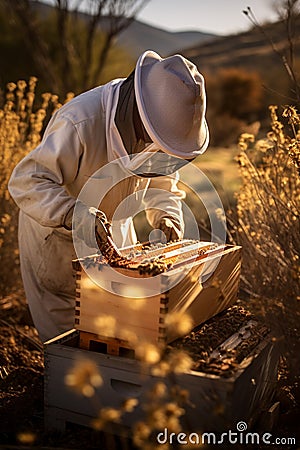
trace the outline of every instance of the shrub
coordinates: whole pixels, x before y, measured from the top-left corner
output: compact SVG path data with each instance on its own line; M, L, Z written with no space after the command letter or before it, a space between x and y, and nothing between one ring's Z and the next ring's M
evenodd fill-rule
M251 72L238 68L227 68L218 70L215 74L207 74L206 81L208 102L207 117L211 136L210 143L214 146L228 146L236 142L239 135L252 123L261 119L264 96L261 77L255 72Z
M242 185L237 197L237 216L233 226L234 240L243 246L243 263L242 286L251 296L255 308L280 335L285 337L289 355L293 359L292 354L298 344L299 326L300 287L299 282L300 230L299 226L300 204L300 180L299 176L300 164L300 117L294 107L285 107L281 121L277 114L278 107L270 106L271 120L271 129L264 139L255 140L251 134L242 134L239 144L241 150L238 159L242 181Z
M37 79L32 76L27 84L24 80L20 80L16 83L8 83L6 94L3 98L0 110L0 162L1 166L0 177L0 259L1 269L0 280L1 296L9 293L19 280L19 267L17 233L18 209L11 198L7 189L8 182L13 169L19 160L23 157L39 143L45 125L50 115L61 106L57 95L45 93L37 100L35 93ZM71 98L73 94L68 94L66 101Z

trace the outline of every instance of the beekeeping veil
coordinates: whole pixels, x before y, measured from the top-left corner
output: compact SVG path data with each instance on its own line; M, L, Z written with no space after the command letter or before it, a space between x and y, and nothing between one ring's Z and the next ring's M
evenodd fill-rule
M204 80L195 65L180 55L176 55L163 59L156 52L147 51L139 58L135 69L120 87L118 103L115 116L116 125L129 158L125 164L127 169L139 176L150 177L171 174L206 150L209 138L208 128L205 119L206 102L205 95Z

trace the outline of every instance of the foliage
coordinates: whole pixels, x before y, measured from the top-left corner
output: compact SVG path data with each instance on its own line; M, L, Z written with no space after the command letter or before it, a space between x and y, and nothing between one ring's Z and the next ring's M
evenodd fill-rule
M0 278L1 295L4 295L10 291L17 282L19 269L17 235L18 209L11 198L7 189L8 182L13 169L19 160L40 143L42 133L46 122L49 117L55 110L61 106L57 95L53 95L49 93L42 94L37 100L35 94L37 79L32 76L27 84L24 80L19 80L16 84L11 82L7 84L7 92L0 110L0 162L1 166L0 177L0 260L2 268ZM73 94L69 93L66 98L67 101L72 98Z
M231 68L226 69L221 69L215 73L206 75L206 81L208 101L208 107L207 116L211 134L211 145L216 146L229 145L236 141L237 138L251 123L255 123L260 118L263 108L263 92L261 79L256 72L247 72L243 69Z
M28 74L28 77L32 74L32 59L26 47L24 48L23 36L19 28L13 26L13 24L9 16L0 1L0 27L1 31L0 36L0 56L1 60L0 71L0 79L1 87L12 80L25 79Z
M20 0L14 3L7 0L2 0L0 4L1 20L6 19L5 27L8 33L8 39L0 37L0 47L4 53L8 53L7 47L11 46L16 34L19 45L19 49L25 46L27 57L34 69L34 73L45 83L45 88L64 96L70 90L78 93L102 83L102 70L117 56L123 63L124 70L131 69L132 62L126 53L114 45L114 39L119 33L130 25L132 19L145 2L145 0L95 0L85 3L86 8L91 7L85 12L79 9L81 2L76 3L68 0L62 1L56 0L53 7L40 2L33 2L29 0ZM1 77L5 77L4 71Z
M296 349L299 335L299 325L300 287L299 283L300 233L299 221L300 211L300 179L299 175L300 159L300 117L295 108L290 106L284 108L283 117L280 121L277 114L278 107L270 106L271 120L271 129L264 139L255 140L253 135L245 134L241 136L239 144L241 151L238 159L242 181L242 185L237 197L237 217L233 224L233 239L243 246L243 288L250 293L255 309L264 316L266 320L285 340L289 354Z
M248 285L257 293L272 296L296 296L300 294L298 282L299 272L300 239L299 220L300 182L297 172L300 145L299 134L299 118L297 114L291 117L295 134L293 138L284 133L284 126L278 119L275 107L271 107L271 129L266 138L254 142L254 137L248 134L241 135L239 146L242 150L238 158L243 182L242 187L237 196L238 231L246 252L244 265L248 275ZM258 260L262 263L257 266L257 272L252 262ZM285 109L284 114L291 110L291 107ZM262 283L254 283L259 277ZM249 148L251 141L253 145Z
M290 84L289 88L289 101L299 106L300 102L300 87L298 74L296 64L295 51L298 39L297 30L299 26L300 9L299 8L300 3L299 0L278 0L276 7L280 20L284 27L284 31L286 42L284 46L278 46L272 37L265 31L264 27L260 24L251 8L249 6L243 12L248 18L255 28L261 32L272 49L274 55L278 57L282 64L282 68L284 69Z

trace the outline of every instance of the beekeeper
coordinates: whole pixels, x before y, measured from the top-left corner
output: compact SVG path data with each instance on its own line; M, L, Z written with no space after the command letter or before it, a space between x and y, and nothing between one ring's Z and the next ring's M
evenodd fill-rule
M150 225L155 229L161 229L169 241L183 236L183 222L181 206L182 192L177 186L177 169L207 150L209 136L205 116L206 104L204 80L195 65L180 55L163 58L153 51L146 51L139 58L132 74L127 79L117 79L79 95L60 108L52 117L46 129L41 143L14 168L9 184L9 191L20 209L19 226L19 244L22 279L33 320L42 341L49 339L73 327L75 289L71 262L76 256L72 239L72 219L76 201L84 185L100 168L99 187L103 195L113 185L115 187L103 197L100 205L96 205L103 213L104 222L112 220L115 210L122 201L136 192L143 192L141 199ZM136 240L132 218L123 214L114 225L112 235L117 246L128 245ZM89 247L90 228L81 234ZM81 214L88 217L92 212L82 204Z

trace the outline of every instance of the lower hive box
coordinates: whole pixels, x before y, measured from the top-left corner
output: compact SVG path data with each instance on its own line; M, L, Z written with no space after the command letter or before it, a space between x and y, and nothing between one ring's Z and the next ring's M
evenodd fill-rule
M277 379L278 349L268 330L246 311L240 307L234 306L219 314L184 337L176 340L169 346L166 358L174 351L185 350L193 360L192 366L180 373L175 370L166 377L153 372L154 365L146 365L137 360L79 348L79 330L72 330L45 343L45 420L47 429L64 429L68 422L91 427L102 408L121 408L126 399L137 399L137 404L133 411L124 414L114 430L118 434L131 434L132 428L137 421L145 420L145 405L149 406L157 400L154 394L149 395L159 380L165 384L169 393L176 386L189 392L189 400L181 405L185 412L180 418L183 430L190 432L212 431L221 432L230 429L235 430L236 423L240 421L246 422L249 429L262 411L270 406ZM95 388L95 393L91 398L85 397L65 384L66 377L79 360L93 362L102 379L102 384Z
M132 269L111 267L94 257L74 261L73 266L76 272L77 288L76 299L75 328L81 331L83 349L88 349L97 340L108 348L108 353L118 354L118 348L110 343L107 338L119 339L119 347L126 350L131 347L126 338L131 333L139 340L146 340L154 343L161 342L170 342L180 336L175 329L168 329L166 322L166 315L175 312L188 314L192 317L195 327L232 305L237 300L241 265L241 248L237 246L221 245L202 242L183 241L165 246L139 252L138 246L123 250L125 255L135 251L135 259L140 259L141 265ZM168 270L155 275L147 273L147 267L151 266L151 258L161 256L160 261L172 261ZM109 324L109 317L117 324L110 330L102 324L104 318Z

